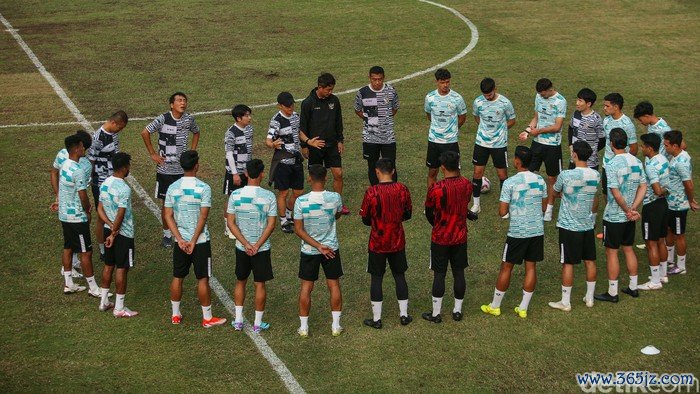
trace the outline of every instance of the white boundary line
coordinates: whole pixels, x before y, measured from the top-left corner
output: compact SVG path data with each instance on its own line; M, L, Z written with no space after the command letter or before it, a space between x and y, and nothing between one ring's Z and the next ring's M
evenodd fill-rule
M446 66L466 56L477 44L479 37L479 33L477 27L467 18L453 8L428 0L418 0L418 1L444 9L450 12L461 20L469 27L471 34L471 39L469 43L461 52L449 59L441 63L426 69L415 72L399 78L387 81L388 84L393 84L421 76ZM55 122L53 123L40 123L18 124L0 125L0 129L9 128L42 127L68 125L81 125L85 127L84 122ZM218 114L229 112L230 108L211 110L190 113L195 116ZM277 105L277 102L273 103L254 105L250 107L253 109L272 107ZM146 121L154 119L157 115L149 117L136 117L128 119L131 121ZM352 88L334 94L338 96L357 92L358 88ZM14 36L20 37L15 30L8 26L8 30ZM106 121L93 121L88 123L98 124L103 123ZM296 102L302 101L302 99L297 99Z

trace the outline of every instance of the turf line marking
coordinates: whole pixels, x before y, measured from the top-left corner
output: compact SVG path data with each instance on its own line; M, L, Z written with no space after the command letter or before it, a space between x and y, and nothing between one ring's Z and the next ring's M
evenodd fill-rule
M23 39L1 13L0 20L6 26L7 30L15 39L42 75L49 83L76 119L87 131L94 132L90 124L50 73L46 69ZM254 333L247 321L245 332L253 341L260 352L270 364L291 393L306 393L291 373L284 363L273 351L262 336ZM129 176L129 183L147 207L161 223L160 209L134 177ZM210 280L215 292L230 313L235 316L234 304L224 288L213 275Z
M420 2L432 5L447 10L465 23L470 30L471 36L470 42L461 52L449 59L441 63L425 69L407 75L399 78L388 81L385 83L393 84L421 76L429 73L453 63L467 55L478 44L479 34L477 27L466 17L455 9L429 0L417 0ZM84 122L33 123L24 124L0 125L0 129L7 128L36 127L40 127L64 125L75 125L79 124L85 126L88 121L83 118ZM225 109L211 110L190 113L194 116L228 113L231 109L226 107ZM277 106L277 102L265 104L251 105L251 109L257 109ZM149 117L135 117L128 119L131 121L148 121L153 119L159 115L154 115ZM338 96L352 93L356 93L359 88L351 88L334 94ZM12 35L19 41L21 38L10 26L3 18L3 22L8 28ZM104 123L104 121L94 121L93 123ZM297 99L296 102L300 102L304 99ZM35 55L31 54L30 58Z

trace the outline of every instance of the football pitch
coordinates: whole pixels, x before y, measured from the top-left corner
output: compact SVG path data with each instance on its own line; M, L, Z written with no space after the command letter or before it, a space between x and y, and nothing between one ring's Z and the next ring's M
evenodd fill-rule
M469 223L469 264L462 322L448 318L453 304L450 274L443 304L444 323L435 325L419 318L431 306L432 273L428 268L431 227L421 213L425 194L427 129L422 99L436 85L430 69L449 60L453 87L470 106L484 77L491 76L515 107L518 132L532 119L536 80L546 76L568 100L567 126L579 88L590 87L599 95L594 108L602 114L602 96L620 91L628 116L639 101L651 100L657 114L684 133L690 156L700 156L700 140L696 137L700 72L700 2L687 1L581 2L439 1L448 8L422 1L186 2L182 1L124 2L0 0L0 14L14 29L0 31L0 281L0 387L5 392L183 391L434 392L451 391L580 392L574 375L585 372L644 371L700 375L699 213L688 213L688 274L673 276L662 291L644 292L636 300L622 294L618 304L597 302L592 309L584 306L585 280L582 266L577 266L570 314L548 308L547 302L560 300L561 288L557 231L554 222L545 223L545 260L538 264L538 283L525 321L511 311L519 303L524 270L516 268L499 317L483 315L478 306L491 300L509 222L498 219L498 181L491 163L486 168L494 190L482 196L480 220ZM160 247L160 223L150 207L156 173L139 134L147 123L169 109L167 99L174 91L184 90L201 129L199 177L211 185L214 198L209 222L213 253L213 272L225 296L212 296L214 313L232 320L229 303L235 280L234 243L223 235L223 134L233 122L229 108L241 102L253 107L254 155L269 165L272 151L263 144L278 92L288 90L299 100L307 96L321 71L334 73L344 114L345 139L343 199L353 213L338 221L338 236L343 254L343 336L331 337L328 291L321 280L314 289L308 339L297 336L299 238L276 229L271 238L275 279L269 282L265 319L272 327L258 336L235 331L230 326L202 329L194 277L186 278L182 303L183 325L170 325L169 283L172 277L172 251ZM131 173L148 195L133 197L136 232L136 267L130 271L126 305L140 312L134 319L119 319L97 310L98 300L82 293L64 297L60 273L61 224L48 208L53 199L48 172L65 136L83 127L78 118L87 119L93 128L119 108L132 118L120 135L121 150L132 155ZM362 153L361 121L353 113L354 92L368 82L367 71L374 64L383 66L402 100L396 119L399 180L410 188L414 215L406 224L411 325L400 326L392 276L384 278L384 328L378 331L361 325L371 315L367 263L368 229L357 215L368 180ZM475 123L470 114L460 133L463 175L471 179ZM608 287L603 247L598 243L598 294ZM644 283L649 272L645 251L635 248L639 261L639 282ZM51 85L26 53L28 48L56 83ZM249 283L245 317L253 319L252 287ZM639 350L650 344L662 350L658 356L644 356ZM518 144L516 131L510 131L509 152ZM72 109L57 95L57 86L76 107ZM623 268L619 285L626 286L629 278ZM103 268L95 254L96 273ZM638 136L646 130L636 122Z

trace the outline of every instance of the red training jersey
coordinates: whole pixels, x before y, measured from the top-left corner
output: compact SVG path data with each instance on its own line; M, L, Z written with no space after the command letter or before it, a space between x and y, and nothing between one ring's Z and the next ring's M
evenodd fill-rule
M441 245L455 245L467 242L467 220L468 204L471 198L472 192L472 185L470 181L461 176L454 177L446 178L435 183L429 188L425 203L425 207L434 209L434 223L432 233L432 242Z
M408 188L403 184L396 182L387 182L371 186L365 193L360 213L365 222L369 219L371 223L371 229L369 241L369 251L376 253L391 253L405 249L405 236L402 221L411 217L412 203Z

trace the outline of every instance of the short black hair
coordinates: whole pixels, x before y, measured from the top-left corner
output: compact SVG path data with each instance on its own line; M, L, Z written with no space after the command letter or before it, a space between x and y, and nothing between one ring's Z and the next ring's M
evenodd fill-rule
M380 66L374 66L369 69L369 75L376 74L378 74L384 76L385 74L385 73L384 69Z
M126 167L130 165L131 156L127 153L123 152L118 152L113 156L112 161L113 169L116 171Z
M278 93L277 99L277 103L282 105L286 107L291 107L294 103L295 102L292 94L286 91L285 91Z
M128 122L128 116L126 112L122 110L118 110L109 117L109 120L114 122L117 123L123 123L125 126Z
M650 102L646 101L642 101L635 106L634 111L634 118L638 119L643 116L648 115L652 115L654 114L654 110L653 106Z
M185 93L179 91L172 94L169 99L169 103L172 104L174 103L177 96L181 96L185 98L186 102L188 99Z
M664 139L669 141L670 144L673 145L681 146L683 139L682 132L678 130L670 130L672 131L665 132L664 135Z
M325 181L327 173L327 169L322 165L318 164L313 164L308 166L308 172L310 177L312 181L318 182L322 182Z
M318 76L317 81L317 86L326 88L324 87L334 86L336 85L336 81L333 75L327 72L323 72Z
M451 171L455 171L459 170L460 166L460 157L459 153L452 151L446 151L441 153L439 157L439 161L441 165L445 167L446 170Z
M617 149L623 149L627 147L628 137L625 131L621 128L613 128L609 134L609 138L612 148Z
M265 166L261 159L254 159L246 162L246 168L249 178L253 179L257 178L264 172Z
M184 171L190 171L194 169L197 164L198 164L199 158L198 152L194 150L189 150L182 153L180 157L180 164Z
M439 68L441 69L436 70L434 74L435 78L437 81L442 80L447 80L451 79L451 75L450 71L444 68Z
M609 93L604 97L604 101L607 101L614 105L616 105L622 110L624 104L624 100L623 96L619 93Z
M514 156L520 160L523 166L527 168L531 164L532 158L532 153L530 149L530 148L521 145L516 147L514 152Z
M583 161L587 161L590 157L592 155L593 151L590 145L586 141L582 140L578 140L573 143L572 150L577 156L579 160Z
M552 81L547 78L540 78L536 83L536 92L542 92L551 89L553 86Z
M375 166L376 170L377 169L384 174L391 174L394 169L395 169L394 165L394 161L388 158L383 158L378 159Z
M496 85L495 80L487 77L482 80L480 84L480 89L482 93L489 93L493 91L495 89Z
M75 134L79 137L83 144L83 146L86 150L90 148L93 140L91 135L87 132L83 130L78 130Z
M597 98L597 97L596 93L592 90L588 88L583 88L577 93L577 98L584 100L584 102L589 103L592 105L596 102Z
M82 140L79 135L75 134L73 134L68 136L64 139L64 143L66 150L70 153L71 150L77 146L82 144Z
M251 108L246 105L242 104L235 105L232 109L231 113L233 118L237 121L248 113L252 114L252 112Z
M652 148L654 152L658 152L662 141L660 136L654 133L648 133L640 136L640 138L644 145L648 146Z

